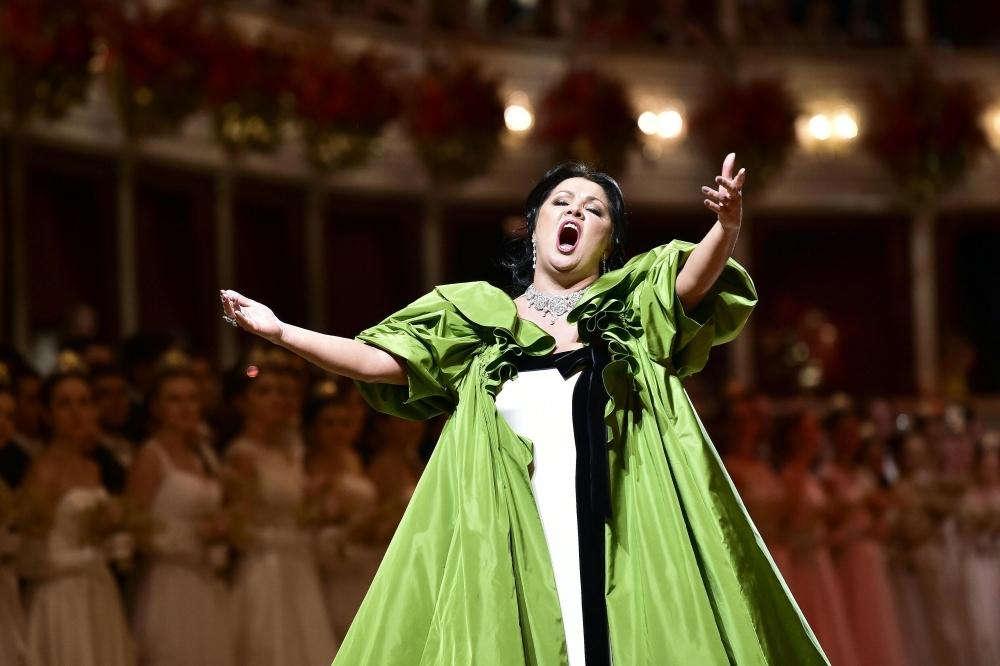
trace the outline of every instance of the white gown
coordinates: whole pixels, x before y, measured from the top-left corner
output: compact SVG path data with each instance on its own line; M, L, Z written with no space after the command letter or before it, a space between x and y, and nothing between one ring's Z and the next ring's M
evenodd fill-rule
M516 378L506 382L496 397L497 409L514 432L533 442L533 470L531 482L552 564L566 638L569 666L585 666L585 654L576 488L576 447L572 416L573 394L579 372L565 379L558 370L553 368L520 372Z
M3 546L8 543L13 543L5 527L0 526L0 666L20 666L26 663L26 628L17 577L11 567L3 563L3 559L11 555Z
M235 646L231 618L231 603L227 587L223 579L213 571L197 531L200 522L217 511L221 506L222 490L215 478L200 476L177 468L155 440L145 444L156 451L161 461L163 476L150 511L159 528L154 540L150 561L141 578L136 598L133 625L139 653L139 663L143 666L233 666Z
M1000 492L976 488L967 492L963 499L960 512L964 520L963 538L965 545L964 552L965 588L972 647L976 665L1000 664L1000 537L996 532L995 522L1000 515Z
M254 462L257 480L257 496L250 520L256 545L244 555L238 567L233 592L236 628L237 662L241 666L326 666L332 662L337 649L323 595L319 572L308 533L298 527L296 515L304 494L305 480L302 445L289 445L286 450L269 449L244 437L233 442L228 452L229 456L245 456Z
M343 640L372 582L386 551L386 546L369 546L346 541L343 537L343 530L339 526L320 529L318 536L324 590L334 633L338 640ZM375 507L378 499L377 489L371 479L344 474L339 477L332 492L349 497L353 505Z
M98 503L108 501L108 493L102 488L78 488L70 490L62 497L56 507L53 525L45 545L44 577L35 585L30 597L28 617L28 647L40 666L132 666L135 662L134 646L128 628L120 593L102 550L89 546L80 546L79 524L81 515Z

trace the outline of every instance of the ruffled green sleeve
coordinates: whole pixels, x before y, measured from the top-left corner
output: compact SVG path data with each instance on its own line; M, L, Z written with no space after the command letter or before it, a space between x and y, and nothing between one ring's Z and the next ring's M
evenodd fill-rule
M366 344L381 348L406 362L408 382L407 386L376 383L356 382L362 394L376 411L414 420L427 419L442 413L452 413L457 405L458 387L482 342L474 327L439 290L435 290L377 325L362 332L356 339Z
M641 323L648 352L652 360L666 367L673 373L682 378L698 372L705 366L712 346L731 341L738 335L757 301L757 295L750 277L740 265L730 259L719 278L708 293L690 313L686 313L676 293L676 278L696 245L674 240L668 245L652 250L646 258L652 260L638 296Z

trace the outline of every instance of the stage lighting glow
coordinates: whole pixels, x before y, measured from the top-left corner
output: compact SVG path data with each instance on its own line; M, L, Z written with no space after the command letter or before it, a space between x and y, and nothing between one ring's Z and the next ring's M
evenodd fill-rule
M674 138L680 135L683 129L684 124L683 119L677 111L673 110L670 110L659 113L656 117L656 132L660 137L667 138Z
M833 130L837 137L843 139L853 139L857 137L858 133L858 125L847 113L841 113L834 118L833 125Z
M514 132L522 132L526 131L532 127L534 120L533 116L529 110L522 105L512 104L506 107L504 114L505 123L508 129Z
M997 111L993 118L993 131L999 135L1000 135L1000 111Z
M638 127L645 135L651 135L657 132L658 128L658 116L654 112L646 111L639 116L638 121Z
M812 117L809 121L808 126L809 132L812 137L820 141L828 140L832 134L831 124L827 116L819 114Z

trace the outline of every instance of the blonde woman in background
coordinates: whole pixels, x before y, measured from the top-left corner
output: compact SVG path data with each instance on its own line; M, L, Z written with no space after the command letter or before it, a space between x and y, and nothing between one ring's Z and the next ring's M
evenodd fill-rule
M321 581L309 533L298 524L306 493L305 452L299 437L289 437L288 367L285 352L256 350L230 378L229 392L243 421L242 428L227 450L228 469L242 489L237 499L248 515L248 526L254 543L238 565L233 589L236 630L237 662L242 666L315 666L333 661L337 648L323 594Z
M233 666L234 653L229 592L217 569L226 563L211 556L225 552L205 545L222 537L221 511L222 487L217 477L218 465L211 448L202 436L198 382L185 358L171 354L155 375L146 398L154 430L140 450L128 477L127 494L150 513L158 528L150 549L150 560L140 580L133 620L141 666Z

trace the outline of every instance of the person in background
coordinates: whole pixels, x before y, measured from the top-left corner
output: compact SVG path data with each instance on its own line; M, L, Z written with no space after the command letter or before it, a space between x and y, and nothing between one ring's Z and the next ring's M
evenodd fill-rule
M14 432L14 414L15 408L13 394L7 381L6 365L0 362L0 665L22 666L25 646L25 623L16 573L10 565L19 549L19 542L12 530L14 503L13 486L18 485L30 460L26 456L18 460L22 463L13 467L6 455L8 450L21 451L10 442ZM16 476L16 482L9 481L11 476Z
M330 378L315 383L304 410L302 422L309 448L306 465L314 501L320 508L324 519L318 534L326 595L335 634L340 640L345 635L373 579L385 549L366 545L378 506L378 493L374 483L368 478L358 449L364 426L355 417L346 391Z
M21 362L10 367L11 381L15 402L15 433L13 439L15 444L32 459L42 452L44 447L42 433L42 407L40 396L43 381L37 371L25 362Z
M110 506L110 496L100 482L100 469L89 456L96 442L97 411L88 379L79 365L65 367L47 379L42 389L45 423L50 434L47 449L33 461L24 481L24 488L51 509L51 525L38 527L43 533L43 540L37 544L37 557L30 562L30 575L34 579L30 596L27 632L28 648L40 666L134 666L134 647L129 633L122 600L109 566L109 557L114 548L112 543L96 542L98 536L88 532L88 517Z
M726 409L723 462L768 549L773 561L785 576L790 569L790 552L783 540L785 524L790 508L785 487L773 468L758 455L761 433L761 418L753 398L740 396L731 400Z
M785 577L795 599L833 666L856 666L860 664L850 626L845 602L830 556L827 523L831 510L830 502L812 468L820 453L823 441L821 428L815 416L808 410L798 410L784 417L778 426L774 446L775 459L792 508L786 526L786 538L791 554L791 565Z
M217 476L219 465L201 430L200 393L197 377L185 359L176 354L165 357L152 381L147 399L151 421L151 436L138 453L128 477L127 494L149 513L160 529L151 542L149 562L139 581L133 620L140 666L232 666L234 657L230 597L219 569L226 561L211 557L226 552L207 545L224 537L225 522L222 516L222 486Z
M388 544L413 494L424 468L424 462L419 453L426 436L428 425L427 421L415 421L377 413L374 422L374 455L368 471L378 490L380 506L380 529L383 541Z
M9 382L5 380L10 377L6 365L0 363L0 479L11 489L19 486L30 464L32 458L15 440L16 401Z
M125 434L130 419L132 404L129 385L123 372L115 366L105 366L92 369L90 374L98 410L101 433L93 457L102 470L102 483L114 494L121 494L124 490L125 480L135 455L135 445Z
M964 545L964 575L972 649L976 664L983 666L990 664L1000 664L1000 433L987 433L975 451L974 460L975 481L962 498L959 511L960 531Z
M890 492L890 510L887 515L890 570L897 599L897 605L911 663L915 666L946 666L963 663L960 659L961 628L957 626L958 619L944 611L947 607L944 579L941 525L952 510L951 502L939 486L926 443L920 435L900 432L889 444L896 454L900 477Z
M239 434L227 449L227 463L236 488L234 500L245 513L254 543L238 564L233 589L238 663L242 666L310 666L331 663L337 651L310 536L298 523L306 492L305 452L300 438L289 438L288 364L285 351L255 348L230 377L228 391L243 421Z
M860 664L864 666L906 666L908 662L891 583L885 565L885 557L880 541L880 517L883 506L877 480L869 469L859 463L858 455L862 445L857 417L850 407L833 412L826 420L826 428L834 457L821 471L820 477L835 509L830 528L830 542L838 577L842 587Z

